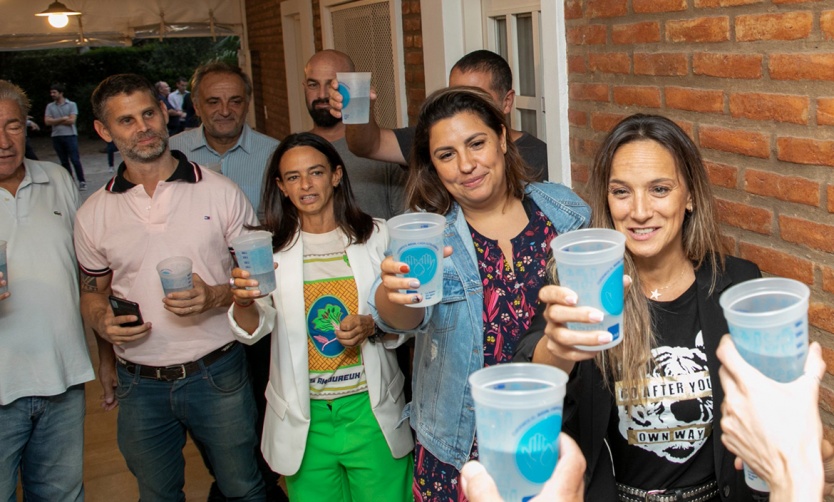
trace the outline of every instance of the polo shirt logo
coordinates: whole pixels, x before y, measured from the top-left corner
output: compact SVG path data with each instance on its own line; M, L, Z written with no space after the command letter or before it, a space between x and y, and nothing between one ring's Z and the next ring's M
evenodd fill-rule
M204 218L204 220L210 220L211 218L210 216L206 215L202 218Z
M62 216L62 213L58 211L53 211L53 214L60 216Z

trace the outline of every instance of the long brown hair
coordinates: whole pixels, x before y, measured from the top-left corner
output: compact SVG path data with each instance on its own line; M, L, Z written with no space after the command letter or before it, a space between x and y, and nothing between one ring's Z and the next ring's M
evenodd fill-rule
M505 164L505 177L509 196L523 199L525 186L535 180L530 169L521 157L516 147L509 137L510 128L503 113L494 104L490 95L478 88L461 86L438 90L430 95L421 108L416 128L411 156L408 180L406 186L406 200L410 210L422 210L445 215L452 206L453 199L442 183L432 162L430 150L430 136L432 127L438 122L461 113L471 113L475 115L500 137L505 134L508 149L504 156Z
M592 227L614 228L608 201L608 187L614 155L624 145L638 141L654 141L666 149L675 160L677 171L691 195L693 209L684 217L682 237L684 252L697 271L707 261L712 271L710 294L714 291L717 276L724 267L724 254L718 226L710 183L702 158L695 144L677 124L662 116L638 114L625 118L609 134L598 150L587 187L587 199L592 211ZM638 382L645 379L653 363L651 351L657 343L650 314L648 301L642 291L640 280L632 257L626 248L625 257L625 272L634 280L625 298L623 343L609 350L606 364L604 351L598 355L596 361L605 376L628 382Z

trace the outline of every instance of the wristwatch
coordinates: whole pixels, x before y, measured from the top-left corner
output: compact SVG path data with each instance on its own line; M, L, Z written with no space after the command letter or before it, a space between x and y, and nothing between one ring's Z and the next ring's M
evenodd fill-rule
M375 322L374 327L374 333L368 337L369 342L374 343L381 342L386 334Z

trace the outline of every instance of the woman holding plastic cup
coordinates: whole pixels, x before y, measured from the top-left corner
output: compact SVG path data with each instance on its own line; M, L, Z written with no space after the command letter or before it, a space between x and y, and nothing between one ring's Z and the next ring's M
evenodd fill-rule
M721 444L721 405L724 395L718 379L717 345L728 329L718 296L732 285L760 276L757 266L744 260L724 256L708 175L696 146L674 122L659 116L635 115L621 121L599 148L588 184L588 199L593 211L592 227L613 228L626 236L625 271L632 281L625 295L622 343L608 350L593 350L608 343L610 332L569 330L567 323L600 323L601 311L583 306L583 299L566 287L546 286L539 296L546 305L519 346L516 359L553 364L571 374L565 403L564 430L576 438L587 460L587 501L658 500L659 493L681 491L684 500L748 501L752 496L742 476L733 466L734 456Z
M429 97L420 110L406 191L409 208L445 216L444 240L447 253L442 265L442 300L431 306L410 308L423 300L416 279L407 277L409 266L390 257L383 261L380 282L372 299L375 319L384 330L416 336L413 369L413 399L406 413L416 434L414 493L416 500L461 500L459 469L476 454L474 405L467 381L470 374L483 367L508 362L538 303L538 289L546 282L544 266L549 256L548 243L556 235L587 225L590 215L587 206L571 190L556 183L532 183L532 175L507 136L508 124L489 96L479 89L458 87L437 91Z
M274 154L267 171L264 192L266 212L262 230L272 231L277 287L268 297L259 298L258 283L242 268L232 270L234 302L228 313L236 338L250 345L273 330L269 382L266 392L267 406L262 443L264 457L275 472L285 475L291 501L350 500L409 500L413 443L409 429L399 423L403 407L403 376L398 368L394 351L384 348L382 336L368 312L368 298L388 242L385 224L360 211L354 200L346 170L336 150L324 139L309 133L288 135Z

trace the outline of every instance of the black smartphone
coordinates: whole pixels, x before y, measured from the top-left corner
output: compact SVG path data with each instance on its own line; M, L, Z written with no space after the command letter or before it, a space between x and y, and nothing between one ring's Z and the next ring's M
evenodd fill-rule
M109 297L109 301L115 317L116 316L134 315L138 317L137 321L121 324L122 327L131 327L140 326L144 324L141 313L140 308L138 303L123 299L110 295Z

